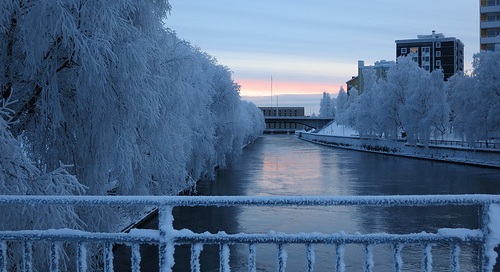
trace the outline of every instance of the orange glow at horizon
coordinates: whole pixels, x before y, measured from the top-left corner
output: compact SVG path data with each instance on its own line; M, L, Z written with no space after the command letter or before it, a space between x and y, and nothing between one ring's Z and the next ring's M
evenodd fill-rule
M341 86L330 83L320 82L305 82L283 81L272 80L272 95L274 96L282 94L322 94L323 92L327 92L331 94L337 94ZM240 94L243 96L271 96L271 80L266 81L255 79L235 79L235 82L241 85Z

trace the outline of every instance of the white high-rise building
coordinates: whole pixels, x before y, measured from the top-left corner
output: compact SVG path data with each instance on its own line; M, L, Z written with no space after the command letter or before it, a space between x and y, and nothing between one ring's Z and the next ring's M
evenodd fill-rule
M500 44L500 0L480 0L480 50L494 50L496 44Z

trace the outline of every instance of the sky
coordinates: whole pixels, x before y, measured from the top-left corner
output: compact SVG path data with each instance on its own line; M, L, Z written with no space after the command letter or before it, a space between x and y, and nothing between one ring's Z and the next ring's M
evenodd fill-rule
M172 9L164 25L176 32L178 36L216 58L220 64L228 67L233 73L233 80L242 86L240 93L243 99L254 102L258 106L304 106L308 114L319 112L319 103L323 92L328 92L335 98L341 85L345 87L345 82L357 73L357 60L364 60L366 66L380 60L395 60L396 51L395 40L417 38L417 35L430 34L433 30L446 36L459 38L465 44L465 69L470 71L473 54L479 52L479 4L477 0L430 0L408 1L385 0L369 1L346 1L324 0L309 1L289 0L259 0L245 1L223 0L169 0Z

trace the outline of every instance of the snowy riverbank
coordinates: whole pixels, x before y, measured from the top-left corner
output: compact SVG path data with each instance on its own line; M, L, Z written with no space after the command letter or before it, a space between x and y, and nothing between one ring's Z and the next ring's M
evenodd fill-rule
M488 149L473 149L456 146L436 145L431 145L427 148L421 145L415 146L408 146L404 140L375 139L361 138L346 128L338 128L334 132L332 127L332 133L328 134L324 133L313 133L302 131L295 132L295 136L300 139L323 145L348 149L370 152L400 156L451 162L468 164L500 168L500 150Z

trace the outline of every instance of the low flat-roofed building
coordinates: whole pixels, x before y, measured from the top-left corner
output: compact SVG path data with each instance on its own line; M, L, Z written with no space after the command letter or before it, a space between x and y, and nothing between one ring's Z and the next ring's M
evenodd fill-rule
M271 117L305 117L305 107L259 107L262 111L264 116ZM291 122L270 122L266 121L266 132L292 132L299 129L303 129L304 127L303 125Z

